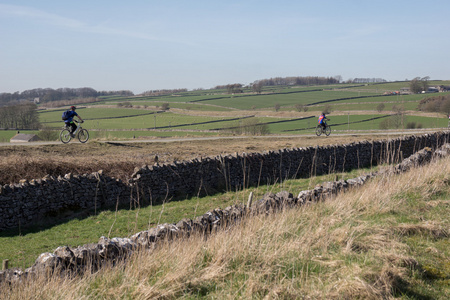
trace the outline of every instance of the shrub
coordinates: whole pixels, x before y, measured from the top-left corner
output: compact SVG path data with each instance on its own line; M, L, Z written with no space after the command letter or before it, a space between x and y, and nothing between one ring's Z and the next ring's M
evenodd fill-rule
M280 109L281 108L280 103L279 105L278 103L274 105L274 108L277 113Z
M418 109L422 111L433 112L443 112L449 115L450 111L450 95L438 95L440 96L435 96L426 98L420 101L418 108Z
M379 123L379 128L385 130L390 128L390 118L385 118L384 120Z
M296 104L295 107L295 109L299 112L303 111L304 105L302 104Z
M378 112L382 112L384 110L385 106L385 104L384 103L380 103L377 107L377 110Z
M133 106L131 102L127 101L125 102L121 102L116 105L119 107L132 108Z
M267 124L260 124L258 118L249 118L242 120L232 129L232 133L241 135L242 134L249 135L253 135L257 136L269 134L270 132Z
M37 135L41 140L48 141L54 141L58 139L58 136L59 132L52 129L48 127L42 127Z
M169 104L170 103L163 103L161 107L162 110L166 111L170 109Z

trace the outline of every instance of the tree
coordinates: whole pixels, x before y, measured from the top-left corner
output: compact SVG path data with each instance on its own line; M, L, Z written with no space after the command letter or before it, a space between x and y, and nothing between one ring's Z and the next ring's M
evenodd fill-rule
M377 107L377 111L380 112L382 112L383 111L385 107L384 103L380 103Z
M302 104L296 104L295 107L295 109L299 112L303 111L303 110L305 106Z
M263 85L262 81L259 81L255 83L252 86L252 90L257 93L260 94L262 91Z
M422 83L423 91L427 91L429 86L428 81L430 77L428 76L426 76L421 79Z
M275 111L278 112L280 109L281 108L280 104L276 103L274 106Z
M11 128L34 129L38 129L40 126L39 120L36 109L38 107L32 103L26 103L28 104L17 105L5 107L0 107L0 128Z
M323 113L326 114L330 114L332 111L331 105L330 104L326 104L323 110Z
M226 86L227 90L228 95L229 94L242 93L242 86L244 85L237 83L233 84L230 84Z
M169 104L170 103L163 103L161 107L162 110L166 111L170 109Z
M428 89L428 84L429 76L427 76L422 78L418 77L414 78L410 83L410 91L415 94L420 93L423 91L427 91Z

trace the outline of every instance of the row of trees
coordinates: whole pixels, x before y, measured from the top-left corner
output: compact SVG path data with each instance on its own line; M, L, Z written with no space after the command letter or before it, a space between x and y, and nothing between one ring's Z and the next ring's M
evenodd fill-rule
M8 93L0 93L0 106L5 105L12 105L12 104L24 101L31 101L38 98L40 102L50 102L64 100L69 100L79 98L95 98L101 96L109 96L113 95L126 96L133 96L134 94L130 91L126 90L118 91L97 91L94 89L87 87L81 88L62 88L56 89L46 88L44 89L40 88L28 90L22 92Z
M0 128L4 128L7 129L11 128L18 129L39 129L40 125L35 103L28 103L26 104L0 107Z
M168 89L156 90L152 90L146 91L141 94L144 96L155 96L170 95L178 93L187 92L188 90L184 88L182 89Z
M215 86L214 89L226 89L228 94L244 93L243 92L243 84L237 83L233 83L235 84L219 85Z
M335 84L340 83L341 78L340 76L330 77L306 76L308 77L278 77L267 79L258 80L253 83L253 85L258 84L265 86L278 86L307 85L322 85Z
M341 82L342 78L341 76L329 77L315 77L311 76L305 77L300 77L278 77L267 79L258 80L250 84L252 91L260 94L265 86L293 86L298 85L302 86L313 85L321 85L336 84ZM235 84L219 85L215 86L214 89L226 89L228 94L243 93L244 86L239 83L233 83Z
M354 78L354 79L350 81L353 83L379 83L388 82L384 79L380 78Z

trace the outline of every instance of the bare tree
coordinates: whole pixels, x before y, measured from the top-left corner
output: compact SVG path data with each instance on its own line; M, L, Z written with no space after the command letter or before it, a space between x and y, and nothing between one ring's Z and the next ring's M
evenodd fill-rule
M326 104L323 110L323 113L326 114L330 114L332 111L331 105L330 104Z
M163 103L161 107L162 110L166 111L170 109L169 104L170 103Z
M299 112L303 111L303 110L305 106L306 105L300 104L296 104L295 107L295 109Z
M255 83L252 86L252 90L257 93L260 94L262 91L263 85L262 81L259 81Z
M276 103L274 106L275 111L278 112L280 109L281 108L280 104Z
M378 112L382 112L384 110L385 106L385 104L384 103L380 103L377 107L377 110Z
M32 103L25 104L5 107L0 107L0 128L13 128L34 129L38 129L40 126L39 120L36 109L36 105Z

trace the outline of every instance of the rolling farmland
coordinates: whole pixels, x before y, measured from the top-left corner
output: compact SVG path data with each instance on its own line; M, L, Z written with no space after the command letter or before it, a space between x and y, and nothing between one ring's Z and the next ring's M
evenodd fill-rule
M242 94L229 94L224 90L200 90L169 95L122 97L117 96L101 97L96 102L80 105L77 111L86 122L83 126L91 131L91 138L107 138L124 139L143 137L166 137L228 135L234 131L226 129L245 126L245 119L254 118L253 124L265 126L270 134L312 134L320 113L325 110L331 111L328 115L333 131L368 131L392 129L406 129L412 126L422 128L447 128L449 118L443 113L425 113L418 110L419 102L430 94L389 94L408 86L408 81L378 84L354 85L343 84L324 86L292 87L288 86L278 87L265 87L259 95L246 88ZM63 126L61 115L66 106L55 109L41 109L38 114L40 121L46 128L57 131ZM15 134L15 130L1 131L0 140L6 141ZM443 81L429 83L450 85L450 81ZM448 95L450 92L438 94Z

